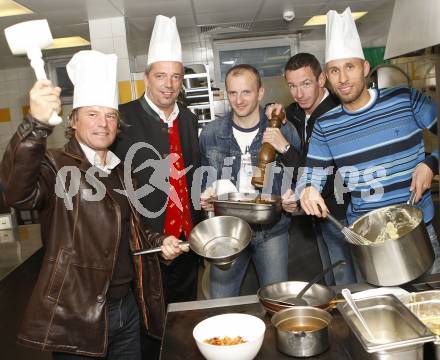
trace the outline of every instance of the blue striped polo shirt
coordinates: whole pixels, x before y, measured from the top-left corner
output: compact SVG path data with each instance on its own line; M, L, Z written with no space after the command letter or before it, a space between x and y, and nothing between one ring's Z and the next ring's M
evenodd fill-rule
M330 166L341 174L346 190L351 191L351 202L347 210L347 217L350 224L368 211L394 204L407 202L413 172L416 166L425 159L425 154L422 130L426 128L431 129L437 122L437 107L433 101L416 90L403 86L372 91L373 101L367 107L354 112L349 112L341 105L321 116L315 124L311 138L304 172L297 185L298 193L307 185L312 185L321 191L326 181L326 169ZM427 223L433 218L434 208L430 192L426 191L418 205L424 211L424 219ZM438 150L433 154L438 160Z

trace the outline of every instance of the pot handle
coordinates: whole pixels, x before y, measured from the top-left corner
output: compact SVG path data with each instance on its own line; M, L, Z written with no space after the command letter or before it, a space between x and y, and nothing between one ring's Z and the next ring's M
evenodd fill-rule
M409 198L407 202L408 205L414 206L415 204L416 194L417 196L416 191L411 191L410 194Z
M305 331L294 331L292 332L295 337L298 337L303 338L307 336L305 335L307 335Z
M338 303L344 303L346 302L344 298L339 294L322 307L320 307L327 311L331 311L335 309L336 308Z

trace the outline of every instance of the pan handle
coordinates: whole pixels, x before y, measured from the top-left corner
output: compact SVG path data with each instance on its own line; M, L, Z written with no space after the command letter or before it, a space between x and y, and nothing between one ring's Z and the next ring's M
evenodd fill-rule
M156 248L147 249L149 250L144 250L132 253L132 255L136 256L141 255L154 253L159 252L161 252L161 247L154 247ZM189 242L188 241L184 241L179 244L180 247L184 247L189 246Z
M338 303L344 303L346 302L344 298L340 294L335 297L336 298L331 299L328 303L323 304L325 305L318 306L321 308L327 311L331 311L335 309L336 308Z
M410 194L409 198L407 202L407 206L408 205L414 206L415 204L416 195L417 195L416 191L411 191Z

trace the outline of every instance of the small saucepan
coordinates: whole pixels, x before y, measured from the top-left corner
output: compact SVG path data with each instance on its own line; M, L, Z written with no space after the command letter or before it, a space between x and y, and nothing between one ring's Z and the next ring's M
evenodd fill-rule
M329 313L321 309L308 306L297 306L292 308L283 310L275 314L271 320L276 329L276 340L278 350L288 355L298 357L308 357L317 355L323 352L328 348L330 343L329 337L329 327L332 317Z

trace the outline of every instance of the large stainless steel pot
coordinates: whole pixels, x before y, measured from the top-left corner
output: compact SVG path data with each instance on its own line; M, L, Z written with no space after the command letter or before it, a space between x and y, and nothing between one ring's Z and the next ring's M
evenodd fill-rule
M390 206L372 211L358 219L349 228L371 241L371 245L357 245L352 247L353 253L363 276L368 283L380 286L394 286L406 283L417 278L430 268L434 260L434 254L430 240L424 224L422 211L415 206L403 204ZM382 242L376 242L377 237L390 221L398 226L397 239L389 239Z

